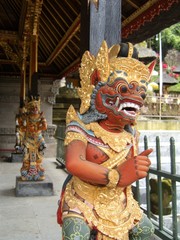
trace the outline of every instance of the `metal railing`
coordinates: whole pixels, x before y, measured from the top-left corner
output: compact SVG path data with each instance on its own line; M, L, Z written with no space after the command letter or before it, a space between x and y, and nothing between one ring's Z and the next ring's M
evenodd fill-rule
M172 239L176 240L180 239L180 234L178 237L178 223L177 200L177 183L180 182L180 175L176 174L176 162L175 145L175 141L173 137L170 138L170 171L166 171L162 170L161 164L161 160L160 141L159 137L156 137L156 161L157 167L151 167L145 182L146 192L146 203L142 208L147 215L152 221L155 227L155 234L159 237L164 240L168 240ZM172 195L171 207L172 211L169 215L163 215L163 202L167 200L163 194L162 183L162 179L169 179L171 183ZM157 203L158 215L152 213L151 206L151 197L150 178L152 175L156 177L157 181ZM135 191L136 196L139 203L141 206L141 191L139 181L137 181ZM144 138L144 149L148 149L148 141L146 135ZM170 221L172 225L171 229L166 226L164 218L167 218L169 224Z

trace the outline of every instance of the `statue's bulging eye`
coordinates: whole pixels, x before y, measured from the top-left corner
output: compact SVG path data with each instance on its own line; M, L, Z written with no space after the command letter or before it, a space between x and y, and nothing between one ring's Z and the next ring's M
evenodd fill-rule
M127 92L129 88L128 83L126 80L122 79L117 79L117 80L115 84L115 88L118 93L126 93Z
M126 86L122 86L120 90L121 90L122 93L126 93L128 90Z
M146 98L146 94L144 93L141 94L142 99L145 99Z

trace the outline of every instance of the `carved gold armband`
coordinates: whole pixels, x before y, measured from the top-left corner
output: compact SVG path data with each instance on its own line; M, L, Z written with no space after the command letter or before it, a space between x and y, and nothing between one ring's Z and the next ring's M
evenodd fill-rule
M85 136L80 133L74 132L68 132L66 135L64 143L65 146L69 144L70 142L74 140L78 140L82 141L86 144L87 144L87 140L86 140Z
M109 181L107 185L106 186L110 188L112 188L116 187L120 178L120 175L118 171L114 169L113 169L109 171L108 174L108 179Z

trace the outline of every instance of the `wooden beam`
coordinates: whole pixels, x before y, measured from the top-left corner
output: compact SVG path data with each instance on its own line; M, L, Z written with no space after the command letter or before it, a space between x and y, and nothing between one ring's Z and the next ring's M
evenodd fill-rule
M29 93L30 91L33 96L37 95L38 83L38 45L39 23L39 19L41 14L43 1L42 0L38 0L34 1L31 0L30 7L31 7L30 11L31 15L30 20L31 25L30 34L30 59L29 78L29 82L28 87Z
M80 15L78 15L78 16L71 26L66 33L59 43L50 56L47 60L46 64L49 65L54 61L54 60L60 53L65 47L72 38L80 28Z
M27 40L25 36L24 35L23 50L22 66L21 69L21 84L20 99L20 107L22 107L26 98L26 55L27 49L26 45L27 43L26 39Z
M137 5L132 1L130 0L126 0L130 5L136 9L140 8L137 6L139 5Z
M19 37L17 32L13 31L6 31L0 30L0 41L16 42L20 41L19 40Z
M11 65L15 64L16 66L16 62L17 61L13 60L8 59L10 60L4 59L0 59L0 65Z
M89 45L90 25L90 11L89 4L87 0L81 0L81 18L80 35L80 54L82 58L83 53L87 50L89 50Z
M3 49L5 53L10 59L14 61L19 68L20 70L21 68L21 60L20 56L16 54L8 43L9 42L0 41L0 45Z
M80 37L80 41L81 57L85 50L90 50L92 54L96 54L101 44L104 39L106 40L109 46L115 44L120 43L121 37L121 24L120 26L121 18L121 0L105 0L101 1L96 5L92 2L81 0L81 24ZM77 59L73 64L60 73L59 77L65 76L68 73L73 69L77 71L80 63L80 59Z
M25 31L25 27L28 27L26 26L25 26L25 22L26 22L28 17L27 14L28 10L27 12L28 8L28 1L26 0L22 0L22 4L21 13L19 21L19 33L18 31L20 39L24 38L23 37L23 35Z
M147 2L139 8L132 14L131 13L130 17L126 18L122 23L122 28L129 24L131 22L133 22L133 20L142 14L144 13L142 12L144 12L152 6L157 2L159 1L157 0L152 0Z
M33 93L31 94L34 95L35 95L34 92L31 91L34 89L36 89L36 87L32 85L39 84L35 82L35 80L32 81L32 78L35 79L37 78L33 78L33 75L38 72L38 37L37 35L33 35L31 36L30 51L30 63L29 74L29 78L28 91Z
M78 58L73 62L66 68L58 75L58 78L61 78L67 75L72 72L78 71L78 70L80 63L80 58Z
M105 27L104 40L106 40L109 47L110 47L114 44L119 44L121 40L121 0L108 0L106 1L105 18Z
M121 1L119 0L102 0L104 1L99 1L98 5L98 9L97 7L92 1L88 4L90 4L90 25L89 44L89 48L90 52L94 55L96 55L101 45L103 40L106 40L108 47L112 46L112 45L120 43L121 39Z
M97 1L87 1L81 0L81 56L87 49L94 55L96 55L101 45L103 40L107 40L106 41L109 47L115 44L120 43L121 39L121 0L109 0Z

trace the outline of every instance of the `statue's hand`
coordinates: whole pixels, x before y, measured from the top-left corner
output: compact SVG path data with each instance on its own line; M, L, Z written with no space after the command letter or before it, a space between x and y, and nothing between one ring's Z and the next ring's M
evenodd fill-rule
M44 112L42 112L44 111L40 112L40 118L44 119Z
M119 166L117 170L119 171L120 175L120 179L118 185L118 186L123 187L125 187L142 178L146 177L151 163L148 157L148 155L154 150L152 149L147 149L135 157L129 158Z

